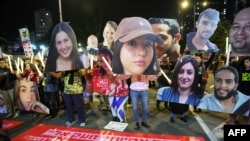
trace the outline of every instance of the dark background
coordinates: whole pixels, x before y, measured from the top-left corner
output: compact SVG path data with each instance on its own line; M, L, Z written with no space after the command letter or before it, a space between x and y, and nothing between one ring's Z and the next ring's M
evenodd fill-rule
M87 37L92 34L97 35L99 43L103 41L102 33L106 22L110 20L115 21L118 25L123 17L139 16L147 19L151 17L164 18L172 18L177 19L178 23L183 27L181 30L182 38L180 42L183 51L185 47L186 34L194 30L194 19L197 19L200 12L207 8L213 8L221 12L221 20L214 34L210 39L214 43L220 48L225 48L225 40L228 35L231 24L235 14L244 7L250 6L250 0L65 0L61 0L63 21L65 22L69 22L74 30L77 37L77 42L82 43L82 47L86 46ZM59 15L59 0L0 0L0 45L3 39L11 43L16 42L20 42L18 29L25 27L34 32L35 28L34 11L42 9L52 12L53 26L60 22ZM49 44L51 32L50 30L45 37L40 41L36 41L36 44L44 43ZM189 7L182 9L180 4L184 1L189 2ZM202 2L206 1L209 3L206 7L202 7ZM226 8L226 14L223 16L223 9Z
M83 34L85 34L84 30L90 31L81 25L86 25L90 22L98 27L102 30L103 26L106 21L111 20L118 22L124 17L135 16L140 16L145 18L154 17L160 17L177 18L177 0L61 0L62 5L62 9L63 21L70 22L74 29L81 28ZM4 37L11 40L15 40L15 38L19 36L18 29L20 28L27 27L30 31L34 30L34 10L45 9L51 11L53 15L53 20L54 24L59 22L59 0L0 0L0 36Z

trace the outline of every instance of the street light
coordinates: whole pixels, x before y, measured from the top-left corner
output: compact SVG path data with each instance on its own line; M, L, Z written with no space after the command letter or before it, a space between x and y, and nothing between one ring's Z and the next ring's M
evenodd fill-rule
M205 2L202 3L202 6L205 7L209 4L205 1Z
M197 7L198 9L200 4L202 7L205 7L209 4L205 1L204 0L201 4L198 2L192 4L193 6L193 29L195 32L195 25L196 19L196 15L198 15L197 11L196 13ZM181 9L185 9L190 6L188 5L190 4L187 0L185 0L181 2Z
M189 4L186 0L181 3L181 6L184 10L187 6L188 7Z
M183 22L184 16L183 18L184 14L184 8L185 10L188 6L190 4L186 1L188 0L185 0L181 2L179 6L180 6L178 14L179 14L179 19L178 20L180 23L179 22L180 26L180 30L181 34L182 36L183 35L184 31L184 20ZM180 37L183 39L184 36L183 36Z

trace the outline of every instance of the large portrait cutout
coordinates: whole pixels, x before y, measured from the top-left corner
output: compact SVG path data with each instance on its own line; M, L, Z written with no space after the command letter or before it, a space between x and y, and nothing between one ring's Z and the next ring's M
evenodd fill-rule
M112 71L117 74L134 75L148 75L157 74L160 72L159 65L155 51L155 46L154 48L155 43L162 44L161 38L153 33L152 28L150 24L146 19L139 17L130 17L128 18L124 18L119 24L116 31L115 42L114 57L112 65Z
M64 22L61 22L56 25L53 30L52 33L49 49L45 70L47 72L55 72L59 71L76 70L81 69L83 68L83 64L81 60L80 55L78 52L78 49L76 37L74 32L70 25Z
M211 60L213 60L215 53L211 55L209 60L204 59L207 55L204 51L200 51L192 55L185 55L179 59L175 65L171 81L172 81L171 85L158 89L157 96L157 100L181 104L192 105L200 109L212 111L217 112L230 113L242 115L247 116L249 112L250 97L242 92L249 91L245 88L250 84L244 81L246 80L250 80L250 71L243 71L239 73L239 70L232 66L228 65L224 65L219 67L216 72L213 80L214 88L213 92L208 94L204 94L207 83L208 77L210 77L207 71L207 67L211 64ZM245 64L241 62L248 61L250 62L250 57L246 57L242 59L240 64ZM190 90L187 93L183 94L183 90ZM227 89L225 89L225 85L227 85ZM225 83L230 82L231 83Z
M234 19L233 24L230 30L229 41L229 42L231 45L231 56L250 56L250 31L249 27L250 19L249 12L250 14L250 8L246 8L237 13L237 14Z
M217 49L217 46L209 40L210 38L214 33L220 20L220 18L219 11L216 10L211 8L207 8L209 9L206 9L200 13L198 19L195 24L196 30L197 28L196 32L191 32L186 35L186 49L190 51L193 50L203 50L207 51L209 50L213 50Z
M159 60L160 61L165 58L168 57L169 61L174 65L179 57L181 56L180 51L181 46L180 45L179 43L181 39L182 34L181 36L180 28L179 24L176 19L164 18L158 18L152 17L147 20L150 22L150 23L154 33L159 36L160 36L163 41L163 44L155 44L156 53L157 57Z
M197 107L202 109L209 110L217 112L231 113L236 114L247 116L248 116L249 112L249 101L250 103L249 97L238 90L238 86L239 86L237 81L239 77L237 69L233 67L228 65L229 66L224 66L218 69L215 74L214 79L214 92L210 94L205 95L201 100L198 106Z
M22 110L31 111L39 113L49 114L49 109L45 105L40 102L39 92L37 87L36 82L32 81L21 80L17 80L15 84L14 91L14 101L15 107Z
M171 84L170 86L159 88L157 94L157 100L165 101L170 102L184 104L197 106L202 96L198 87L199 81L199 77L198 70L199 72L198 64L195 58L191 55L185 55L179 59L176 64L172 75ZM185 90L185 93L182 92Z

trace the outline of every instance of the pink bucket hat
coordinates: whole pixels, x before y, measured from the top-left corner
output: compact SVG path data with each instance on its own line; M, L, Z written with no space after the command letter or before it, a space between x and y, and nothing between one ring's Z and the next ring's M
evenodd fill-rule
M121 22L119 24L116 31L115 36L115 41L119 40L121 42L126 42L136 38L143 35L148 35L152 37L152 41L153 40L158 43L162 44L163 42L162 40L158 35L154 34L152 28L150 24L146 19L139 17L130 17L126 18L123 18Z

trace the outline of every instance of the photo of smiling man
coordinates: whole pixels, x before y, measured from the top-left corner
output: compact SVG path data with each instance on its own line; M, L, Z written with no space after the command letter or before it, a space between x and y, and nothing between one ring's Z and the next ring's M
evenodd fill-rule
M234 19L233 24L230 30L230 36L229 36L232 49L231 56L250 56L250 13L250 8L246 8L244 9L243 9L236 15Z
M216 112L233 113L245 102L249 100L249 96L246 95L237 90L237 89L239 82L239 76L237 71L234 67L230 66L225 66L218 69L215 74L214 83L214 93L205 95L201 100L199 104L198 103L198 108L208 110L214 111ZM248 112L244 113L241 114L248 117Z

